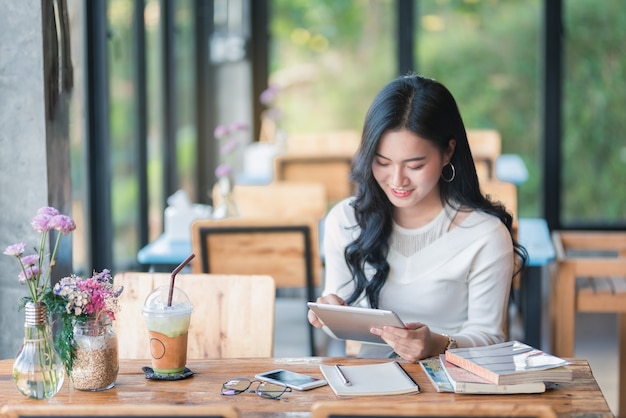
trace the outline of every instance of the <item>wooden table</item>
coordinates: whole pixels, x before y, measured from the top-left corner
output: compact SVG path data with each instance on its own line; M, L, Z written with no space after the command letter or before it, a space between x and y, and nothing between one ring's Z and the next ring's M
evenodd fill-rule
M101 392L84 392L71 389L66 381L64 388L50 401L28 400L16 390L11 375L13 359L0 360L0 404L43 404L55 408L70 404L108 405L113 404L182 404L199 405L208 404L233 405L241 411L242 417L309 417L312 406L317 402L330 401L350 402L350 399L338 399L328 386L304 392L295 391L287 393L278 401L264 399L252 393L245 393L234 396L220 396L222 383L232 378L241 377L253 380L256 373L277 368L284 368L321 377L318 364L359 364L389 361L381 359L330 358L310 357L306 358L283 358L200 360L190 361L188 367L196 374L190 379L178 381L156 381L146 380L140 367L150 363L143 360L122 360L116 386L109 390ZM523 404L534 403L550 406L559 416L576 417L590 416L597 417L613 417L586 360L572 358L573 381L542 394L528 395L466 395L436 392L418 364L401 363L405 369L420 386L420 394L377 397L359 397L357 400L383 402L390 404L438 402L473 405L489 403Z

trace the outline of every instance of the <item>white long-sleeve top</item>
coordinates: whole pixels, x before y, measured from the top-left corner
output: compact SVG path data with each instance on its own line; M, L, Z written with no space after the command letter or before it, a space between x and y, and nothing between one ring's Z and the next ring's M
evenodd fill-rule
M494 216L474 210L461 224L441 232L421 249L414 251L403 249L402 243L424 240L424 236L432 232L428 225L417 229L405 229L394 223L389 252L387 257L390 267L390 273L380 293L379 308L393 310L406 322L420 322L426 324L434 332L448 334L455 338L459 347L480 346L504 341L504 329L514 265L514 254L510 234L501 221ZM352 276L344 259L344 250L360 233L349 198L338 203L327 215L324 228L325 276L324 296L333 293L345 299L353 292ZM383 357L394 355L389 346L372 345L368 347L365 343L360 356ZM444 216L450 217L455 210L448 206L431 224ZM366 265L366 276L370 280L374 270ZM367 298L362 298L357 305L368 306Z

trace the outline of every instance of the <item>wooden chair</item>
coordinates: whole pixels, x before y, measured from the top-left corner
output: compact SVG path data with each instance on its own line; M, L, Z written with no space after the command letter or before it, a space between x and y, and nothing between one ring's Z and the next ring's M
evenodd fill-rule
M197 257L192 263L192 271L196 273L229 274L265 274L273 276L277 288L306 288L307 300L315 300L315 287L321 284L321 265L318 241L318 219L309 217L293 218L251 218L239 217L216 220L197 220L192 225L192 248ZM311 354L314 353L313 329L309 327Z
M493 201L498 201L502 203L511 214L513 217L513 233L516 238L517 236L518 222L518 216L517 187L512 183L495 180L490 180L482 179L480 183L481 192Z
M618 315L619 329L619 406L620 410L626 407L626 232L576 231L552 231L552 239L556 254L556 262L553 267L551 297L552 319L552 350L559 357L573 357L575 338L575 317L577 312L600 313L614 313Z
M239 216L246 218L269 217L278 217L283 218L307 216L322 219L327 209L326 190L324 184L317 182L275 181L266 185L245 185L235 184L233 188L233 196L239 212ZM221 198L217 185L212 192L214 207L220 206Z
M188 359L250 357L272 357L274 340L275 286L273 278L265 275L239 275L183 274L176 275L175 285L183 290L189 297L194 309L192 314L188 340ZM142 317L142 308L145 300L152 290L170 283L171 273L132 273L120 273L114 277L115 286L125 286L119 300L121 308L114 323L119 343L119 357L124 358L150 359L149 340L148 333Z
M312 181L324 183L326 189L326 197L329 202L334 203L353 194L353 187L349 179L353 155L358 148L360 141L360 134L356 131L347 130L303 135L292 135L288 137L287 148L286 152L276 157L274 161L275 167L274 174L276 180L287 181Z
M477 172L479 179L495 179L495 164L496 160L501 153L501 137L499 131L492 129L468 129L467 134L471 152L475 163Z
M374 417L385 417L389 418L400 417L515 417L557 418L557 416L553 409L545 405L535 405L531 403L517 404L494 403L484 404L477 402L466 403L460 402L426 402L402 403L347 400L348 401L331 401L315 403L312 408L311 418Z
M5 405L0 410L0 418L43 417L57 416L66 417L73 417L119 416L128 417L132 416L155 417L196 416L208 418L240 418L240 412L236 407L229 405L198 405L142 404L126 405L122 404L92 405L55 405L54 403L36 404L26 403L19 405Z

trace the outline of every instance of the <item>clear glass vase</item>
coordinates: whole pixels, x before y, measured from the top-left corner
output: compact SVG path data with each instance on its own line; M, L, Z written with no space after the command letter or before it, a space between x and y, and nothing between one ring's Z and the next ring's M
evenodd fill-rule
M28 302L25 306L25 331L23 344L13 366L13 379L19 391L27 397L35 399L48 399L54 396L61 388L65 379L64 364L55 349L47 307L44 303Z
M214 210L213 215L213 219L221 219L239 216L239 212L233 193L234 180L227 176L225 176L218 179L218 187L221 200L219 205Z
M73 328L75 357L70 372L70 379L75 389L87 391L102 391L114 387L119 369L118 350L118 341L110 318L106 315L102 315L98 319L94 318L86 321L75 321Z

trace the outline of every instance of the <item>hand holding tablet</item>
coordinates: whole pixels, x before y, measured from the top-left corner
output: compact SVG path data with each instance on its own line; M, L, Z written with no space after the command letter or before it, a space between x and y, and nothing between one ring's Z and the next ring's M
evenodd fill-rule
M370 328L381 328L385 326L392 326L402 328L407 327L395 312L387 310L366 308L340 305L322 304L312 302L308 302L309 307L324 323L324 329L328 334L334 338L342 340L354 340L371 343L380 344L386 344L381 337L370 333Z

